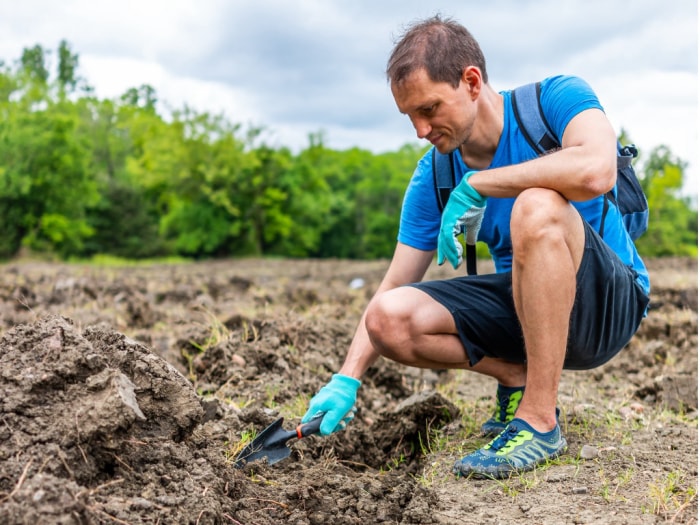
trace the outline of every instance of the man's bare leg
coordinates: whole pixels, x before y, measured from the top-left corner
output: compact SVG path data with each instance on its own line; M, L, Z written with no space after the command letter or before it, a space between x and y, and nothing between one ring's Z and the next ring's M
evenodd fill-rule
M513 244L513 291L515 306L522 328L527 356L527 376L525 392L515 416L525 420L538 431L545 432L552 430L556 425L555 413L558 387L566 351L570 316L576 293L576 277L584 249L585 234L580 214L559 193L544 189L530 189L519 196L514 207L511 222L511 233Z
M402 287L388 291L375 298L369 307L366 319L366 327L374 348L384 357L409 366L434 369L445 368L464 369L480 373L494 378L503 386L524 386L526 374L524 365L490 357L483 357L475 366L471 366L464 348L458 336L453 317L447 309L424 292L412 287Z

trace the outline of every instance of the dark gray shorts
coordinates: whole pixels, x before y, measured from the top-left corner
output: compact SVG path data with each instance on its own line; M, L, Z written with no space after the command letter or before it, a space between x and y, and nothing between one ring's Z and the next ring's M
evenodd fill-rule
M570 319L567 349L564 365L564 369L583 370L598 367L612 358L629 342L644 317L649 300L643 289L636 281L637 272L624 264L585 220L585 249L577 277L576 297ZM459 277L448 280L423 282L410 285L425 292L451 312L471 365L478 363L484 356L501 358L513 362L527 362L521 328L514 308L511 271L506 273Z

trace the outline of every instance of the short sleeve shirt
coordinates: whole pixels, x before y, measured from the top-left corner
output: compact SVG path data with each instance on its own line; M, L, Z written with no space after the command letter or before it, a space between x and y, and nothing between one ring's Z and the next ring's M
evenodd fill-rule
M402 209L398 237L399 242L421 250L432 250L436 249L441 216L438 206L432 168L432 147L419 161L405 193ZM572 76L554 76L541 81L541 105L546 121L560 142L567 126L572 118L583 111L593 108L603 110L597 97L589 85L580 78ZM515 199L489 197L478 239L487 244L498 272L510 271L512 265L512 247L510 233L510 217ZM490 168L512 165L536 158L537 154L522 135L512 110L511 91L503 91L502 95L504 104L504 127ZM634 245L625 228L620 214L615 206L609 206L605 216L603 238L624 262L636 271L639 284L649 293L649 280L647 271ZM604 195L590 200L572 203L595 230L599 232L604 206ZM457 151L452 153L455 161L457 185L469 169Z

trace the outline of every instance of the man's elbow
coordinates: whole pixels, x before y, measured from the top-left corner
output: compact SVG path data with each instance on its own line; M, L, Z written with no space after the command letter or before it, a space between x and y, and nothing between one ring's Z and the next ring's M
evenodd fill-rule
M591 162L583 179L585 190L592 198L606 193L614 187L617 177L617 160L615 156L611 161L606 158L598 162Z

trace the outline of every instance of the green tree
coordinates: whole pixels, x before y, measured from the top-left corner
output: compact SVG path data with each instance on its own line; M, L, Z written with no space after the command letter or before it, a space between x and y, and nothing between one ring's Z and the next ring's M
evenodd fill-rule
M167 122L145 108L135 112L129 130L134 144L133 151L126 160L129 179L143 188L147 200L155 205L155 211L160 217L160 231L163 238L177 253L197 257L231 254L245 246L241 239L252 222L244 214L244 208L252 206L254 195L248 195L248 200L239 198L246 191L244 172L257 162L251 152L247 151L245 143L236 136L240 126L230 124L225 118L204 113L198 113L187 108L174 114L172 122Z
M641 255L652 256L685 255L697 256L698 231L697 210L693 210L689 199L681 197L680 193L682 188L686 163L675 156L667 146L662 145L654 148L645 164L640 181L649 202L649 230L636 242Z
M357 208L356 197L357 186L363 177L361 151L357 149L341 152L335 151L325 147L322 134L311 134L309 138L309 147L300 153L297 160L299 170L304 174L314 174L322 180L325 187L325 209L318 232L319 236L316 249L309 254L318 257L327 257L350 258L356 253L355 239L357 226L355 214Z
M134 141L132 127L138 128L138 123L155 119L156 125L163 122L151 110L129 105L119 100L102 100L87 94L75 100L74 106L79 116L79 125L75 133L89 146L90 152L88 169L99 194L99 199L86 209L86 221L94 233L84 244L82 250L76 255L89 256L100 253L129 258L149 257L167 254L167 248L159 233L160 216L156 204L150 200L137 177L132 177L127 168L127 160L141 153Z
M121 97L121 102L126 105L136 108L141 108L153 113L156 111L157 97L155 89L151 86L147 84L143 84L137 88L129 88Z
M288 150L277 151L264 145L250 151L249 160L235 178L235 189L232 195L233 201L241 213L242 225L238 242L239 249L248 254L262 255L269 249L274 250L275 245L280 239L289 235L293 225L293 219L284 211L289 195L280 181L291 165L291 156Z
M390 258L394 250L397 237L403 196L419 158L424 154L424 149L417 146L406 145L398 151L371 156L367 175L358 187L358 209L356 213L357 220L362 224L362 232L359 244L361 248L356 256L362 258Z
M34 250L54 252L66 256L80 249L83 242L92 232L85 220L85 209L98 198L94 183L88 171L89 155L88 145L76 136L77 118L70 106L52 105L41 111L26 111L16 104L6 108L6 118L0 120L0 223L2 227L0 246L0 256L7 257L15 254L21 242Z
M19 84L17 77L10 68L4 62L0 61L0 110L6 110L7 106L10 102L10 96L17 91Z
M79 79L77 75L79 60L78 54L72 53L69 43L63 39L59 44L58 53L58 63L57 80L59 92L62 96L71 93L75 90Z
M30 48L25 48L20 59L16 73L17 85L17 90L14 92L19 95L17 98L21 103L29 109L33 109L35 104L47 103L49 85L48 84L49 73L46 62L48 53L41 45L36 45Z
M278 162L278 186L285 196L278 210L280 225L284 225L265 241L264 249L266 253L299 257L311 256L317 253L321 240L322 233L331 226L332 217L330 212L332 199L329 186L323 172L315 169L309 161L308 155L302 153L293 159L287 150L285 163Z
M42 46L38 44L30 48L24 48L20 61L21 65L21 70L27 78L34 82L42 84L46 84L49 76L49 72L46 64L47 52Z

